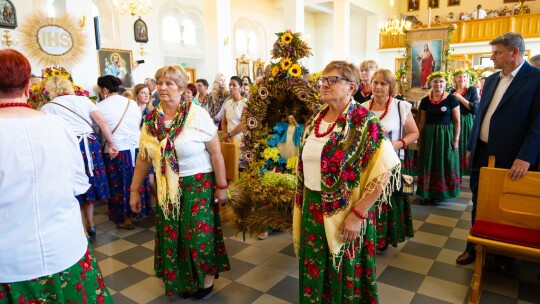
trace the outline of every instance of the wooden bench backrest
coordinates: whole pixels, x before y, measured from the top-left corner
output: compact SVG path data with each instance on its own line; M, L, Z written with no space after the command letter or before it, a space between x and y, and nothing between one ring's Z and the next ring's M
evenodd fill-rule
M477 210L476 219L497 223L527 228L540 230L540 172L527 172L525 177L516 181L512 181L509 174L510 170L487 167L483 167L480 172L480 179L477 203Z

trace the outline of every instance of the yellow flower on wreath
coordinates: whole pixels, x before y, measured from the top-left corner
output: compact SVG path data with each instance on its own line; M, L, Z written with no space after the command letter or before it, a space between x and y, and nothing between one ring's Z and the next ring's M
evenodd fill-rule
M271 73L273 77L277 75L279 72L280 71L279 66L277 66L277 65L273 67Z
M285 44L289 44L291 43L293 39L293 35L289 32L287 32L281 36L281 42Z
M293 171L294 172L296 168L298 158L297 156L293 156L288 159L287 158L286 168Z
M294 64L290 67L288 71L289 75L293 77L297 77L301 75L302 73L302 69L298 64Z
M275 147L268 147L263 151L264 157L267 160L272 159L273 161L277 161L279 158L279 148Z
M281 67L283 70L287 70L291 67L292 63L291 59L289 58L286 58L282 59L280 63Z

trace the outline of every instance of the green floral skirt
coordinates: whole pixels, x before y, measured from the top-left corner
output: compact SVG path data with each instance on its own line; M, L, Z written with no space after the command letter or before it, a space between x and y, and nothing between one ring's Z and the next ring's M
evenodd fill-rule
M103 277L100 271L92 250L90 244L87 250L83 257L76 263L65 270L58 273L26 281L11 283L2 283L0 291L0 304L15 303L113 303L113 299L103 281Z
M397 248L397 244L406 240L406 237L413 237L414 233L411 210L411 205L408 196L395 193L390 197L391 205L383 204L381 207L377 206L376 209L377 219L376 217L377 229L376 247L381 248L387 245L391 245Z
M427 124L420 136L421 142L419 153L419 170L417 195L425 199L449 199L460 195L461 179L459 171L459 153L453 149L454 124L447 125Z
M460 176L470 175L470 167L466 166L466 155L467 147L474 120L474 115L469 113L467 114L461 115L461 123L459 145L459 156L460 172Z
M198 173L192 176L180 177L179 183L182 193L180 200L180 213L177 219L165 218L159 204L156 205L156 222L154 267L157 276L162 277L165 284L166 295L170 296L184 292L195 292L199 289L204 287L204 276L209 275L214 275L220 272L231 270L223 238L219 210L219 205L213 202L214 173Z
M299 248L299 287L300 303L378 303L375 267L375 241L374 213L373 209L369 211L366 233L361 245L358 238L354 245L354 257L347 250L343 255L343 259L337 269L333 266L333 257L329 250L325 232L321 202L321 192L312 191L308 189L304 198L302 214L301 234Z

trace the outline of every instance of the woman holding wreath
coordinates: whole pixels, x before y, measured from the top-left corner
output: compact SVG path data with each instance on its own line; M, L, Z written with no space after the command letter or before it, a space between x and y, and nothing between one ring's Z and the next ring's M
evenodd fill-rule
M227 202L227 186L224 163L217 134L217 128L207 111L189 100L183 101L181 97L186 88L188 76L186 71L179 65L167 65L156 71L157 89L161 103L144 117L139 154L131 189L131 207L134 212L141 212L141 201L138 190L153 163L156 175L158 194L158 202L156 210L155 257L154 267L157 276L162 277L165 284L166 295L181 294L185 297L203 298L212 291L215 277L222 271L228 271L230 267L222 233L219 212L219 203Z
M373 98L362 105L368 109L379 118L392 143L394 150L399 151L405 149L407 145L416 141L419 136L419 132L411 112L412 105L408 102L399 100L393 97L397 94L397 86L396 81L391 71L386 69L380 69L375 71L371 79L371 85L373 94ZM414 237L411 209L411 206L407 196L394 192L391 197L390 204L383 204L380 209L376 208L378 212L377 221L377 251L381 253L385 252L390 244L395 247L407 237Z
M459 154L460 176L470 175L470 169L466 161L466 151L476 111L480 101L477 88L470 85L470 76L466 69L459 69L454 71L453 76L454 89L450 93L455 96L459 102L460 110L460 118L461 126L459 142Z
M323 106L307 123L301 142L298 164L298 182L293 219L293 238L299 261L300 303L342 302L347 303L378 302L375 274L375 226L374 203L379 199L382 203L388 200L392 190L388 182L390 174L399 174L399 160L378 119L366 109L351 98L359 86L359 71L354 65L344 61L333 61L326 66L320 79Z
M420 111L419 128L420 133L419 146L419 170L417 195L423 198L425 203L432 203L438 200L456 197L460 195L461 180L459 172L459 154L460 114L459 102L456 97L445 91L446 83L445 74L441 72L434 72L427 77L431 87L430 93L422 99L419 107Z

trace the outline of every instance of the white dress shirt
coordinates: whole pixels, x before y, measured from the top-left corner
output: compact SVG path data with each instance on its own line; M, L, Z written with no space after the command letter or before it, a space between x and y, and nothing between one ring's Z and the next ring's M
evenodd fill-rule
M79 147L75 135L71 132L67 123L55 115L44 115L26 118L0 118L0 141L2 145L0 151L0 283L24 281L59 272L70 267L83 257L88 245L82 225L79 205L75 196L86 192L90 186Z
M481 141L487 143L489 136L489 129L491 118L493 114L497 108L503 96L513 80L519 71L523 64L523 62L508 75L504 76L501 71L499 74L500 79L497 86L485 115L482 121L480 132L479 136Z
M130 103L127 111L119 126L113 134L113 138L116 147L119 151L132 150L132 157L134 157L134 150L139 147L140 127L142 116L141 111L136 102L120 95L112 95L97 104L98 109L101 111L109 126L112 132L116 127L126 108L128 102ZM108 147L107 145L104 152L108 152Z

